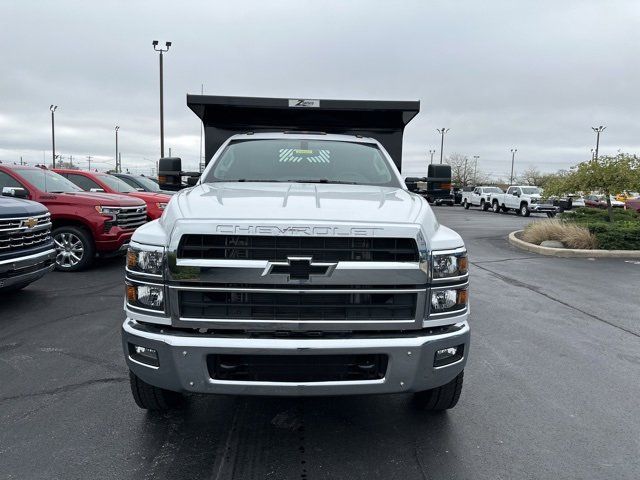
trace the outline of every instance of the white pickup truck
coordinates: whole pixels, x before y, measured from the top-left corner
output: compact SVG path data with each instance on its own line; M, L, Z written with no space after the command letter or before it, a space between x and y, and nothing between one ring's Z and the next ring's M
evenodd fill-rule
M539 187L533 186L509 186L506 193L490 194L488 201L489 201L493 212L498 213L513 210L519 215L527 217L532 213L546 213L548 217L553 217L558 211L558 207L542 201L541 191Z
M491 194L502 194L503 192L500 188L492 186L478 186L480 187L475 187L473 191L463 193L462 202L465 209L468 209L472 206L480 206L484 212L490 208L491 204L488 200Z

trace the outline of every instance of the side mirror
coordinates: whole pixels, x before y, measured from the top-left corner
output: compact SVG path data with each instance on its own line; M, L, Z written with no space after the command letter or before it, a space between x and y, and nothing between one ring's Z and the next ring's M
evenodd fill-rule
M181 164L181 158L175 157L166 157L160 159L158 165L158 182L161 189L175 191L182 188L181 175L182 171Z
M140 192L144 192L146 190L142 189L144 188L138 187L137 186L136 191Z
M28 192L24 188L18 187L3 187L2 190L2 196L12 197L25 199L28 198Z
M520 196L519 192L515 191L513 193L514 196L519 197L520 197Z
M104 189L100 188L90 188L89 192L104 192Z

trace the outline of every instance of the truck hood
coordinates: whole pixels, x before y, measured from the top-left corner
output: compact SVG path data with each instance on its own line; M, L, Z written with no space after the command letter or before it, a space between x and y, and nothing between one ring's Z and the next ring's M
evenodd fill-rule
M126 195L138 198L147 202L167 203L172 197L168 195L163 193L150 192L144 191L137 191L135 192L131 192Z
M140 206L145 204L139 199L121 194L116 194L97 192L82 192L78 192L56 193L58 194L51 193L43 194L42 198L46 200L63 200L69 203L80 203L93 205L114 206L126 207L127 206Z
M423 199L400 188L357 185L292 183L222 182L213 184L204 184L181 192L173 197L163 217L163 222L169 229L176 219L214 219L218 220L243 219L252 219L282 221L296 220L329 222L404 223L417 223L421 212L434 216Z
M0 219L5 218L18 217L34 215L39 215L47 212L47 209L41 204L33 201L2 196L0 196Z

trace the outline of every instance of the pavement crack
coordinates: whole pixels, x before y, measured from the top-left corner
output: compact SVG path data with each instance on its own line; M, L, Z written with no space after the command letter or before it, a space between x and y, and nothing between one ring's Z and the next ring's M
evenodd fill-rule
M0 397L0 403L4 403L10 401L43 396L57 395L61 393L66 393L97 384L104 384L119 383L127 381L129 377L107 377L109 378L95 379L74 384L64 385L63 386L48 390L11 396Z
M538 287L525 283L511 277L506 276L482 266L474 262L470 262L478 268L487 272L506 283L518 287L527 289L547 298L564 306L581 313L593 319L630 334L636 337L640 338L640 333L631 330L584 310L579 308L544 292Z

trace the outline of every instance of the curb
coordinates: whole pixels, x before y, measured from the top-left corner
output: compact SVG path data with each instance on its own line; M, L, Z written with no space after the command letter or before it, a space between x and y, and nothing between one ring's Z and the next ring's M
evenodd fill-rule
M553 248L536 245L516 238L516 234L524 231L519 230L510 233L508 237L509 243L514 246L523 250L543 255L549 256L569 258L640 258L640 250L601 250Z

